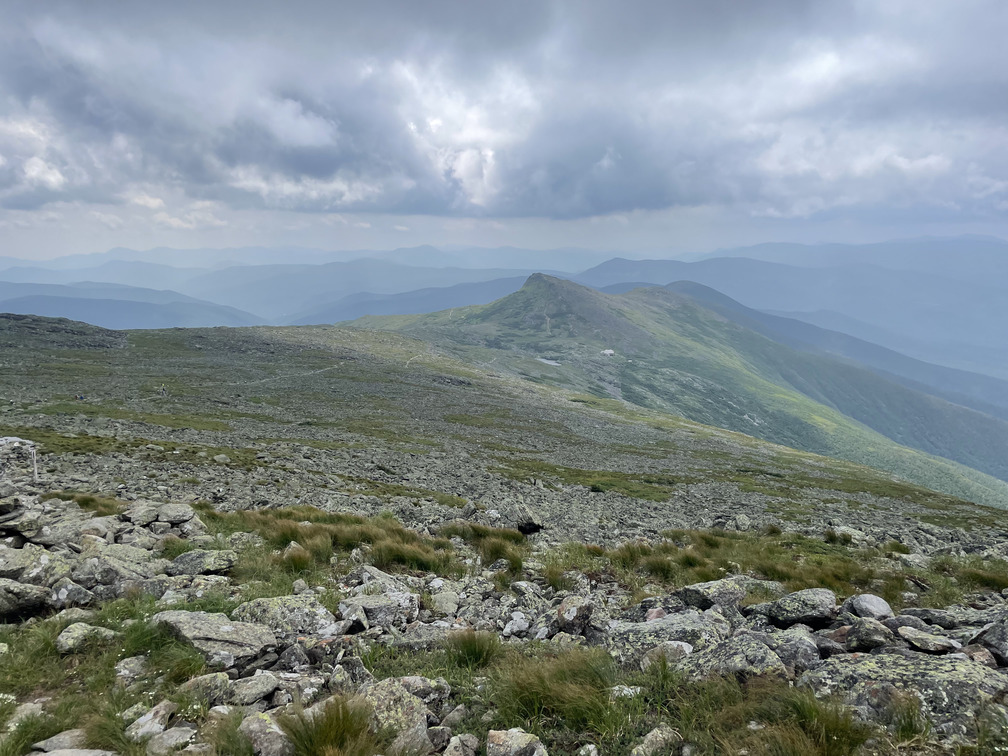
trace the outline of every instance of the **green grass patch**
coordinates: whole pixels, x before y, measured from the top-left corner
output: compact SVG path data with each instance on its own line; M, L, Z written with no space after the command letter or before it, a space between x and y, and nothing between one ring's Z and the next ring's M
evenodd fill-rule
M371 732L370 725L372 712L369 706L360 699L350 699L338 696L330 699L313 717L304 712L278 717L278 723L292 743L294 756L374 756L385 752L391 743L389 737Z
M127 505L126 503L114 498L85 493L81 493L69 491L56 491L43 494L40 498L43 501L55 499L76 502L81 509L91 512L100 517L117 515L124 511Z
M205 505L198 506L202 518L210 529L223 534L252 531L258 533L266 542L267 550L246 549L234 571L237 579L262 579L278 567L289 575L302 576L329 569L330 559L335 555L345 555L363 544L370 546L372 563L382 569L422 571L457 576L462 570L447 539L426 537L406 528L395 518L386 516L366 517L341 513L329 513L310 507L301 506L277 509L220 513ZM287 550L292 542L298 546Z
M668 501L675 486L695 481L689 479L657 474L634 474L615 471L587 470L559 466L538 460L497 458L502 464L491 470L511 479L525 481L533 478L550 480L567 485L582 485L594 492L605 492L612 491L629 497L661 502Z

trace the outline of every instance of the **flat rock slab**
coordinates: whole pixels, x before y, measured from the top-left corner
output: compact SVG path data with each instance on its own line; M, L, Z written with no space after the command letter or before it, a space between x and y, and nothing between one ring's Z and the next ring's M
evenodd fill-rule
M61 732L47 739L32 744L32 749L36 751L49 752L64 750L71 750L78 749L84 746L86 738L85 730L81 729L72 729Z
M719 615L688 610L645 622L616 622L609 627L607 642L609 649L622 664L635 666L648 651L670 641L681 641L687 643L697 650L716 644L728 637L731 631L729 623Z
M286 637L308 634L319 634L336 623L336 617L320 603L315 596L308 594L255 599L239 605L230 614L235 620L263 625L271 629L276 635Z
M174 576L185 575L222 574L229 572L238 560L237 552L230 550L211 550L195 549L184 553L175 558L166 569L167 574Z
M191 644L204 655L211 666L228 667L236 663L252 659L277 645L276 637L270 629L262 625L232 621L225 614L171 610L155 614L152 621L156 624L168 627L176 637Z
M805 673L796 685L812 690L816 696L836 695L842 697L849 705L866 708L878 717L894 690L916 692L921 696L923 714L934 724L936 735L950 741L966 741L975 725L977 711L990 702L1008 693L1008 675L972 661L924 654L899 655L895 654L853 654L832 657L816 669Z
M56 649L63 654L69 654L77 652L90 643L95 642L109 641L119 636L119 633L103 627L94 626L81 622L77 622L68 626L60 633L55 642Z
M953 639L919 630L909 626L903 626L896 630L898 634L914 648L929 653L950 653L960 649L962 644Z

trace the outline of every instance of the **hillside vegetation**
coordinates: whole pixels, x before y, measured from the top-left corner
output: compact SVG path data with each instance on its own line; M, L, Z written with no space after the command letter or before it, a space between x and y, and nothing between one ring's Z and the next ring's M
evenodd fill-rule
M609 295L537 273L519 291L492 304L425 315L359 319L354 325L396 330L425 339L459 358L541 383L614 398L809 451L876 466L920 484L980 502L1003 506L1008 502L1008 486L991 476L1008 477L1003 450L1008 449L1008 423L908 388L848 362L799 351L773 341L705 307L693 299L661 288L640 288L621 295Z

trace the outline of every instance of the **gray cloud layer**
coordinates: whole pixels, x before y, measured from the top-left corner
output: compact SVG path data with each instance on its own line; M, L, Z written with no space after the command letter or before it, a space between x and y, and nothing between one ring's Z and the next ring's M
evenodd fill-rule
M146 208L166 227L185 228L219 224L214 208L498 217L574 218L675 207L722 206L753 216L796 218L846 213L992 218L1008 212L1008 68L1004 51L1008 4L991 1L822 3L797 0L615 3L534 1L490 4L453 2L313 3L196 2L130 3L12 2L0 43L0 208L34 210L59 202L123 205ZM185 213L171 213L166 197L186 197Z

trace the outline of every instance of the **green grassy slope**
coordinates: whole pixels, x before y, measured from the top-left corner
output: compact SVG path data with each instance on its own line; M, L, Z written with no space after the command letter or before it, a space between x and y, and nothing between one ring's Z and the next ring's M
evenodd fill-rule
M920 452L948 455L1004 476L1005 426L999 421L907 389L853 365L825 357L797 352L736 324L690 299L662 289L640 289L615 297L537 273L519 292L486 306L465 308L426 315L360 319L355 326L401 331L431 341L462 359L543 383L617 398L800 449L878 467L923 485L976 501L1008 507L1008 484L955 461ZM611 358L600 353L607 348L617 352Z

